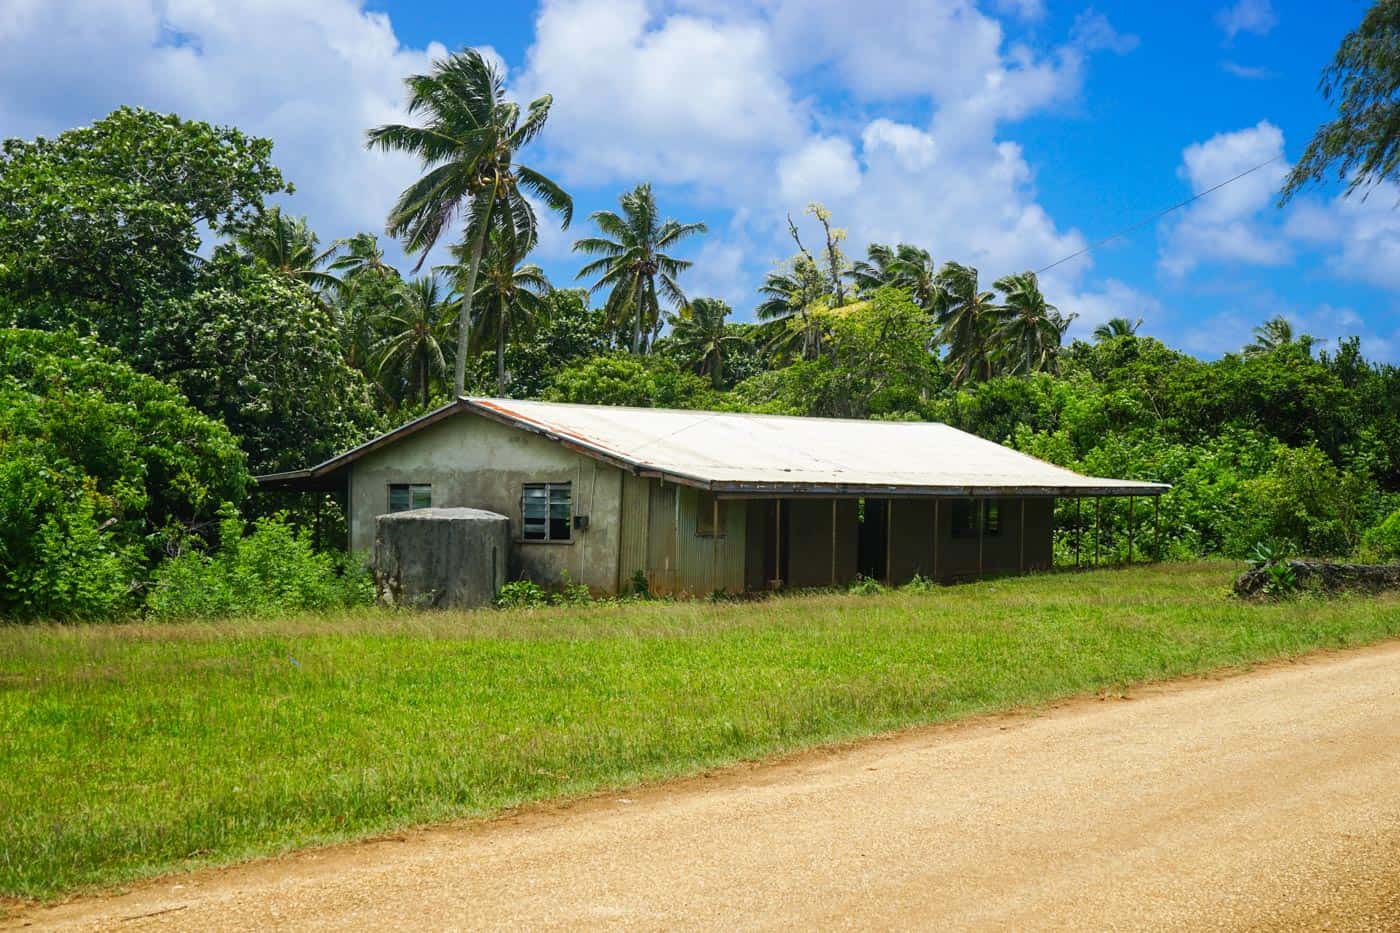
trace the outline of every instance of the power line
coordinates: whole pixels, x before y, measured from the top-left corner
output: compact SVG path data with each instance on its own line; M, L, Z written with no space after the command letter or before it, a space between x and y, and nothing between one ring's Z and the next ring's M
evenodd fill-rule
M1192 203L1279 160L1283 156L1275 156L1205 190L1189 198L1160 211L1145 219L1116 232L1036 271L1037 276L1062 264L1085 254L1112 241L1150 224L1175 211Z

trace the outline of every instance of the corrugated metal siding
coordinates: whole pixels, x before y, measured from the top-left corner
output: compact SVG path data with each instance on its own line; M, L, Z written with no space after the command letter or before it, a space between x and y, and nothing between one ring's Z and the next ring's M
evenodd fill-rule
M668 596L676 591L677 564L676 553L677 487L672 484L665 484L652 480L650 484L647 554L647 572L651 592Z
M726 500L722 508L722 537L696 535L698 504L703 500L708 505L710 501L694 488L681 486L678 513L680 522L679 533L676 538L679 549L676 588L681 593L706 594L719 590L735 593L743 593L745 581L746 502L742 500Z
M623 472L621 494L619 556L617 579L617 593L625 593L630 591L634 574L638 571L645 573L648 567L647 535L650 511L650 479Z

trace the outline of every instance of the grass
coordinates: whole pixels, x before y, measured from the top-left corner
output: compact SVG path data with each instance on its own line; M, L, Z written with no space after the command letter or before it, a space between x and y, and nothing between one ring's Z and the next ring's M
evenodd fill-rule
M0 895L41 900L199 864L220 863L634 783L903 727L1315 650L1361 644L1400 633L1400 596L1248 605L1225 597L1234 565L1198 562L1016 579L917 593L804 595L746 603L667 603L430 615L362 611L341 616L191 625L0 627Z

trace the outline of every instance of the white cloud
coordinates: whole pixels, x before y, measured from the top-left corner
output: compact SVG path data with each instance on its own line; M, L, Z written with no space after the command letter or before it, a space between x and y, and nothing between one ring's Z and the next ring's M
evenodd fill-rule
M1120 55L1126 54L1137 48L1140 43L1139 37L1118 32L1104 15L1092 10L1085 10L1077 15L1071 31L1071 39L1076 46L1087 51L1108 50Z
M781 197L785 203L794 204L823 199L839 201L855 193L861 187L860 169L855 159L852 144L843 137L814 138L795 151L782 156L778 164Z
M1158 268L1170 276L1181 278L1202 263L1237 262L1253 265L1275 266L1288 261L1293 253L1275 226L1259 216L1273 209L1273 201L1289 165L1283 160L1283 132L1266 120L1253 127L1218 135L1185 148L1179 176L1188 181L1194 194L1200 194L1271 159L1276 160L1204 196L1165 224Z
M1333 250L1326 259L1329 269L1339 277L1400 292L1400 212L1395 209L1400 200L1400 186L1387 182L1371 190L1368 196L1337 197L1327 202L1312 200L1302 202L1291 212L1285 227L1286 233L1294 239Z
M691 183L727 191L761 188L772 176L754 177L755 166L772 165L779 153L802 143L806 122L786 83L776 74L769 34L759 23L676 13L653 19L642 0L547 0L536 19L536 37L517 87L525 97L549 91L555 100L545 141L555 155L558 171L567 182L584 184L647 178L660 182Z
M1292 325L1295 335L1311 335L1318 341L1319 349L1335 350L1343 339L1360 338L1362 351L1369 359L1393 362L1400 356L1400 328L1375 328L1353 308L1325 303L1305 308L1293 307L1277 295L1267 293L1244 307L1232 307L1194 323L1180 335L1182 348L1208 358L1239 351L1254 340L1253 329L1272 316L1281 315Z
M0 22L0 123L10 135L52 134L90 122L124 103L180 113L184 117L237 126L246 132L275 139L274 160L298 189L290 208L311 217L325 240L362 230L381 232L391 201L417 173L417 163L405 157L364 152L364 131L370 126L403 118L403 77L428 68L430 56L445 54L439 45L423 51L401 47L386 15L364 12L355 0L310 0L294 4L269 0L220 0L219 4L185 0L82 0L57 4L44 0L11 0Z
M1264 80L1276 78L1278 74L1267 67L1257 66L1248 66L1233 61L1227 60L1221 63L1222 70L1236 77L1247 80Z
M1078 314L1070 327L1067 339L1087 338L1096 327L1115 317L1122 317L1134 322L1141 317L1143 323L1138 332L1144 335L1160 333L1165 313L1161 303L1155 298L1117 279L1109 279L1091 291L1060 291L1053 289L1046 294L1063 314Z
M1277 18L1272 6L1271 0L1238 0L1217 13L1216 22L1225 33L1228 40L1233 40L1239 33L1251 33L1262 36L1270 32L1277 23Z

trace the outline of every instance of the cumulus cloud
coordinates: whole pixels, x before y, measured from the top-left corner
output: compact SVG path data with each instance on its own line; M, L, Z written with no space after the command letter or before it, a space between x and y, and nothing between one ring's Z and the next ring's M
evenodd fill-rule
M1279 265L1290 260L1293 251L1274 225L1259 215L1272 209L1274 197L1289 168L1283 157L1284 138L1280 129L1266 120L1251 128L1220 134L1186 148L1178 174L1189 183L1193 194L1200 194L1265 162L1275 160L1195 202L1166 224L1158 267L1169 276L1181 278L1202 263L1236 262L1266 266Z
M237 127L275 140L274 160L297 188L292 209L309 215L327 240L361 230L380 231L395 196L417 174L417 163L405 157L364 152L365 128L403 118L403 77L427 69L431 57L446 54L442 46L411 50L400 45L386 15L364 11L355 0L309 0L294 4L257 0L222 0L218 4L175 0L82 0L60 4L44 0L12 0L0 22L0 123L10 135L52 134L93 121L121 104L137 105Z
M774 68L770 33L755 22L677 12L654 20L642 0L547 0L537 17L535 38L516 88L524 97L546 92L555 95L547 141L563 178L580 185L646 177L664 183L688 183L727 192L757 188L771 179L771 166L780 154L802 143L807 128L802 109Z
M1217 12L1216 21L1228 40L1232 40L1241 33L1250 33L1263 36L1270 32L1277 23L1277 17L1272 7L1271 0L1239 0Z
M1290 237L1329 250L1326 262L1330 270L1339 277L1400 292L1400 212L1394 208L1400 201L1400 186L1386 182L1370 191L1367 197L1337 197L1329 201L1312 200L1301 202L1289 216L1284 230Z

